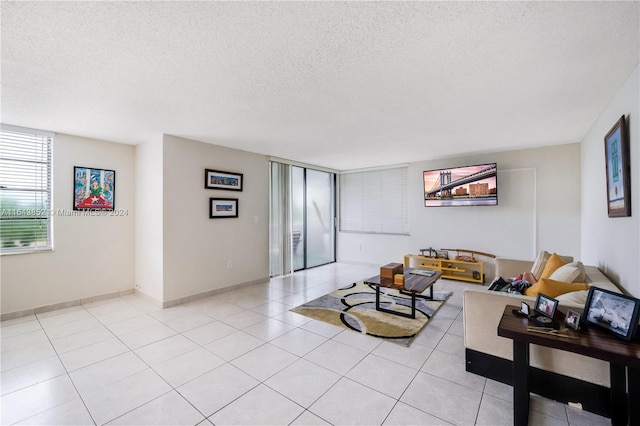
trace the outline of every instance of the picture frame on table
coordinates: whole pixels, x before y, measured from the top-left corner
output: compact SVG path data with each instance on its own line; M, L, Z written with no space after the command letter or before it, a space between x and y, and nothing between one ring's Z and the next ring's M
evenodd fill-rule
M607 197L607 208L609 217L624 217L631 216L630 183L630 154L629 139L624 115L623 114L604 137L605 149L606 175Z
M636 337L640 312L640 299L618 293L602 288L592 286L589 289L582 319L586 324L598 327L623 340L629 341Z
M558 305L558 300L552 298L541 293L538 293L534 307L534 311L540 315L548 318L553 319Z
M113 211L115 206L115 170L74 166L74 193L73 210L98 211Z
M225 218L238 218L238 206L239 202L237 198L210 198L210 208L209 215L210 219Z
M209 169L205 169L205 173L204 177L205 181L205 189L214 189L238 191L243 191L243 174L239 173L220 171Z
M576 330L580 329L580 323L581 315L575 311L571 310L568 310L566 315L565 318L565 325L570 328Z

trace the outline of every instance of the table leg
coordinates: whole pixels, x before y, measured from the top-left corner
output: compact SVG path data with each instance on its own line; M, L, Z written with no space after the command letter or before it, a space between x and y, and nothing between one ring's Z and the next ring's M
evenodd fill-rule
M640 425L640 369L636 369L629 367L627 369L628 396L629 412L629 425Z
M626 389L626 367L620 364L610 363L610 385L611 423L613 426L626 425L635 423L627 423L628 417L628 409Z
M528 386L529 350L529 343L513 340L513 395L514 417L514 426L527 426L529 414L529 390Z

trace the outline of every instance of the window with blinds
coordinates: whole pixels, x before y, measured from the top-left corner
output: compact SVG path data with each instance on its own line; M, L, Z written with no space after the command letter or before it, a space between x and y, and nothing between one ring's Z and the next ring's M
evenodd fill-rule
M408 166L390 168L340 173L340 232L380 233L385 234L408 234Z
M0 254L17 253L52 249L52 228L51 224L52 194L52 146L54 134L49 132L4 125L0 129Z

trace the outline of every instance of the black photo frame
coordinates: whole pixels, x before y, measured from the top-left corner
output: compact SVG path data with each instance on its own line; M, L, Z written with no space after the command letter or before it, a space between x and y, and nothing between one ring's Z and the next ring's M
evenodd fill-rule
M624 217L631 216L631 207L630 148L629 139L624 116L623 114L609 131L604 138L605 148L607 201L608 217Z
M572 329L577 330L581 327L580 326L581 315L577 312L573 310L568 310L565 317L565 322L566 326Z
M638 323L640 311L640 299L597 287L590 287L584 309L583 320L586 324L593 325L605 330L616 337L628 341L632 340L635 336L638 328Z
M238 218L238 212L239 202L237 198L210 198L209 209L209 219L226 218Z
M552 298L541 293L538 293L534 307L534 311L540 315L548 318L553 319L558 305L558 300Z
M204 185L205 189L214 189L238 191L243 191L243 174L231 172L205 169L204 177L205 181Z

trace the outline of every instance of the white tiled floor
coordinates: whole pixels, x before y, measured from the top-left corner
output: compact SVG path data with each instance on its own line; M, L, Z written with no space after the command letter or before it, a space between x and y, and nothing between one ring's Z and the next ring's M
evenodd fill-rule
M377 268L358 265L333 264L161 311L135 295L2 322L1 424L85 425L100 424L137 425L206 425L247 424L302 425L329 424L349 425L512 424L511 387L465 372L462 315L462 283L442 280L435 287L455 292L408 349L289 312L290 308L360 279L377 274ZM609 420L534 395L530 420L531 425L586 425L609 424Z

